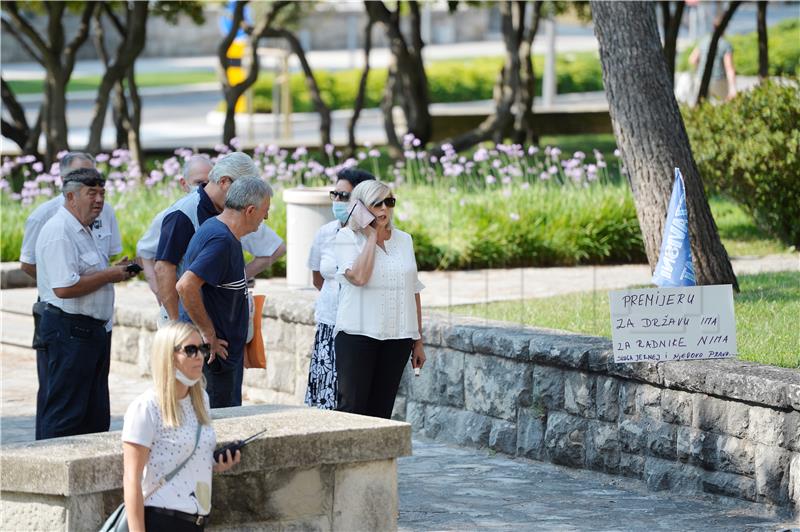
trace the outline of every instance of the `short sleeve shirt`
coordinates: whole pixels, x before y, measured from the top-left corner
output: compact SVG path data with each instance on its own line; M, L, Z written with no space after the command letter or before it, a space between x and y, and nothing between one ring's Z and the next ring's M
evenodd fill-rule
M212 218L205 222L191 240L186 253L185 262L187 271L191 271L203 280L202 295L204 306L213 324L217 337L228 341L228 358L224 360L220 359L221 364L233 367L241 363L248 330L249 314L245 266L240 242L218 218ZM180 316L183 321L192 321L181 304Z
M37 264L35 247L41 230L47 221L51 219L66 202L62 193L41 204L30 214L25 223L23 240L20 252L20 261L29 264ZM121 238L114 208L106 201L100 215L93 225L92 230L92 236L98 241L98 246L109 258L122 252Z
M336 273L335 239L341 224L337 219L321 227L316 234L310 251L307 265L310 270L319 272L324 280L323 285L317 298L315 308L315 322L331 325L335 325L338 300L339 284L335 277Z
M420 339L417 317L415 295L425 287L419 280L412 239L409 234L394 228L390 239L384 242L385 250L376 246L372 275L364 286L355 286L346 279L345 272L351 269L366 243L366 237L361 233L354 233L350 228L343 228L336 234L335 249L337 268L336 278L341 286L334 332L343 331L350 334L363 335L380 340L409 338Z
M54 289L70 287L78 283L81 276L98 272L107 268L109 264L107 254L88 229L84 226L64 207L60 207L53 217L44 225L38 237L36 245L36 256L48 258L37 265L37 287L41 300L55 306L68 313L83 315L108 322L106 329L111 330L110 321L113 316L114 296L113 284L107 283L91 293L79 297L62 299L55 295Z
M145 506L160 507L193 514L207 515L211 508L211 497L213 454L216 443L214 428L208 425L202 427L196 451L192 454L195 443L198 420L189 396L178 401L182 422L179 427L165 427L155 392L151 389L136 398L129 406L125 415L122 433L122 441L147 447L151 451L143 472L142 489L143 496L151 492L161 480L191 455L191 458L172 480L161 487L144 501ZM209 409L208 395L203 391L205 408Z

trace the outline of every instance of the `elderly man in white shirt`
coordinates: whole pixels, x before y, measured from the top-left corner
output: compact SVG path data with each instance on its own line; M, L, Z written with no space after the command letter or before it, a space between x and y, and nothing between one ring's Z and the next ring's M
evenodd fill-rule
M29 216L25 222L23 240L20 252L20 266L22 270L36 280L36 245L41 229L61 208L66 203L63 194L58 195L38 206ZM113 207L109 203L104 203L102 212L92 226L92 236L110 258L122 252L121 236ZM37 401L37 409L42 410L47 380L47 371L46 358L39 342L39 328L42 304L38 302L33 306L34 328L33 348L37 350L37 372L40 385ZM62 179L72 171L81 168L95 168L94 158L90 154L79 152L69 152L63 156L59 162L59 172ZM37 423L36 432L38 438L39 428Z
M40 257L37 267L37 286L43 307L39 332L48 372L46 382L40 382L43 399L41 406L37 405L37 439L107 431L110 423L108 376L110 360L110 323L113 316L114 292L113 283L128 280L135 274L127 268L128 260L109 267L108 249L103 247L93 235L93 226L104 207L105 180L95 169L82 168L69 173L65 178L62 190L66 202L42 228L36 243L36 256Z

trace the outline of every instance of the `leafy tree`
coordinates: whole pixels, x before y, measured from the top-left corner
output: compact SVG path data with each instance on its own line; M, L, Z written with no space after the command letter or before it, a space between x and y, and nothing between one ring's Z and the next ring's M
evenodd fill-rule
M684 177L692 258L698 284L731 284L738 290L737 282L726 251L721 242L691 149L682 117L669 82L669 73L660 43L655 14L655 4L646 2L607 2L592 0L591 6L613 128L628 173L649 263L653 269L657 263L672 186L673 167L680 167Z

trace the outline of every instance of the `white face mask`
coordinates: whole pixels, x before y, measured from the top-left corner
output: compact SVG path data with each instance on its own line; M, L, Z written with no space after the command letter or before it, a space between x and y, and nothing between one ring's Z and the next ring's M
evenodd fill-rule
M178 369L176 367L176 372L175 376L178 381L187 386L190 387L200 381L200 378L195 379L191 379L188 377Z

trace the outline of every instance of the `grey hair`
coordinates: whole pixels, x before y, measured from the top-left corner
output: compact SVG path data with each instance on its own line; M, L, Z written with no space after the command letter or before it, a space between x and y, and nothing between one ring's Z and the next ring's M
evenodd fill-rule
M225 203L225 208L242 211L249 205L258 206L268 197L273 197L273 191L269 184L259 178L247 177L235 180L227 192Z
M81 160L90 162L92 167L97 166L94 158L91 154L83 152L68 152L63 156L59 162L59 172L62 179L75 168L70 168L74 162Z
M242 152L234 152L218 160L208 175L211 182L218 183L225 175L235 181L242 178L259 178L260 174L253 161L248 155Z
M182 169L182 175L184 179L188 179L192 171L195 167L201 163L213 168L213 165L208 156L204 154L195 154L188 158L185 162Z
M381 201L392 194L392 190L388 185L378 180L367 180L358 184L353 190L351 194L351 209L357 200L360 200L364 205L368 207L377 202ZM356 231L361 230L352 218L347 224L352 230ZM392 218L390 210L388 228L393 228Z

